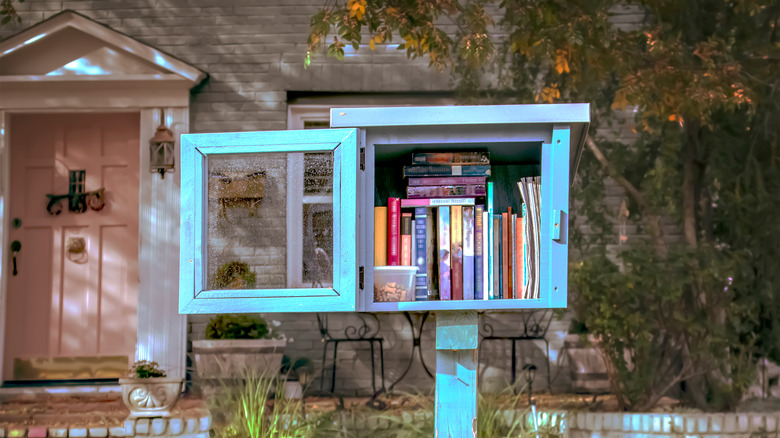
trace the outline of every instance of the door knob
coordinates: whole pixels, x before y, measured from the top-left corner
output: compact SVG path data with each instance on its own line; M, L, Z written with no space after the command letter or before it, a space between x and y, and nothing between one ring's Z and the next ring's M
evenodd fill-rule
M21 249L22 246L19 240L14 240L11 244L12 257L13 263L13 268L12 275L15 276L18 274L17 268L17 264L16 255Z

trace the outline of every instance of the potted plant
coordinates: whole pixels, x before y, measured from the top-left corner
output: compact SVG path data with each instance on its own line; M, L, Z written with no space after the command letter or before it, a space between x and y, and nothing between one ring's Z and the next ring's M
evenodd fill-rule
M206 328L206 339L193 341L192 349L195 359L198 376L202 378L236 379L244 377L249 373L258 376L276 376L280 370L286 339L269 328L265 320L258 316L225 314L212 317Z
M128 377L119 379L122 391L122 400L131 412L129 418L148 417L165 417L169 416L183 389L183 378L169 378L156 362L143 360L135 362L128 373Z

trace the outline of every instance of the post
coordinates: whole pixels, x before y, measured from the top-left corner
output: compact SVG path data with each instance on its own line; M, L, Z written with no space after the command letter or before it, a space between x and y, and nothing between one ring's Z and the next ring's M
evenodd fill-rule
M436 343L437 357L435 399L435 426L437 438L445 438L454 437L459 438L477 435L477 377L478 355L478 315L476 311L441 311L436 313Z

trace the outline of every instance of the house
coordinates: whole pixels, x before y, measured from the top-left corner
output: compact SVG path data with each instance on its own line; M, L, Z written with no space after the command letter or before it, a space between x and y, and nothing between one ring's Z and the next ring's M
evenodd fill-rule
M316 55L308 68L303 67L310 19L322 4L314 0L281 1L129 0L54 2L31 0L15 4L24 22L0 28L0 186L2 264L0 269L2 381L111 379L133 359L152 359L163 365L172 376L186 376L188 340L203 337L206 318L178 315L179 162L170 174L150 169L150 140L161 125L175 133L298 129L327 127L330 106L430 105L455 103L449 76L430 70L425 60L410 61L390 43L374 50L349 51L342 62ZM385 366L391 374L400 375L415 346L403 315L380 316L388 347ZM295 341L287 347L291 354L320 359L320 334L314 315L278 315L281 329ZM339 356L351 366L339 366L353 383L339 382L348 393L369 387L370 371L365 362L366 351L356 350ZM100 214L88 202L85 211L67 199L47 210L48 195L95 192L104 189ZM493 347L505 356L494 367L503 373L510 363L509 344ZM419 366L410 375L410 388L430 381ZM519 324L512 317L501 316L496 325L512 332ZM343 330L354 322L339 316L331 318L331 329ZM526 351L544 359L544 344L533 343ZM552 332L565 333L565 322L553 321ZM552 362L563 341L553 337ZM423 333L423 342L432 342L432 333ZM11 243L19 241L22 247L11 251Z

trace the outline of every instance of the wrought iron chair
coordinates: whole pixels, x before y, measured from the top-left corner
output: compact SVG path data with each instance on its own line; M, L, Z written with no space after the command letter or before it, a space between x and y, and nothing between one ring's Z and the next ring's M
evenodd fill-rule
M329 326L327 313L317 314L317 320L323 345L320 389L324 391L327 354L329 346L333 344L332 368L330 393L335 393L338 347L340 343L369 343L371 352L372 386L373 394L377 394L376 379L375 345L378 345L380 356L381 389L385 391L383 338L378 335L380 324L375 314L361 313L356 314L360 321L355 325L347 326L343 332L343 336L335 337L331 335ZM373 324L369 321L373 320Z
M480 349L485 341L510 341L512 346L511 369L511 384L514 385L517 373L517 343L527 341L540 341L544 342L546 350L545 364L547 372L547 379L548 389L551 388L552 381L550 371L550 355L549 340L545 338L551 323L553 315L551 309L546 309L536 311L511 313L521 318L522 322L522 332L512 335L499 336L494 334L494 329L491 323L486 321L488 314L482 314L483 320L480 330L482 336L482 340L479 344Z

